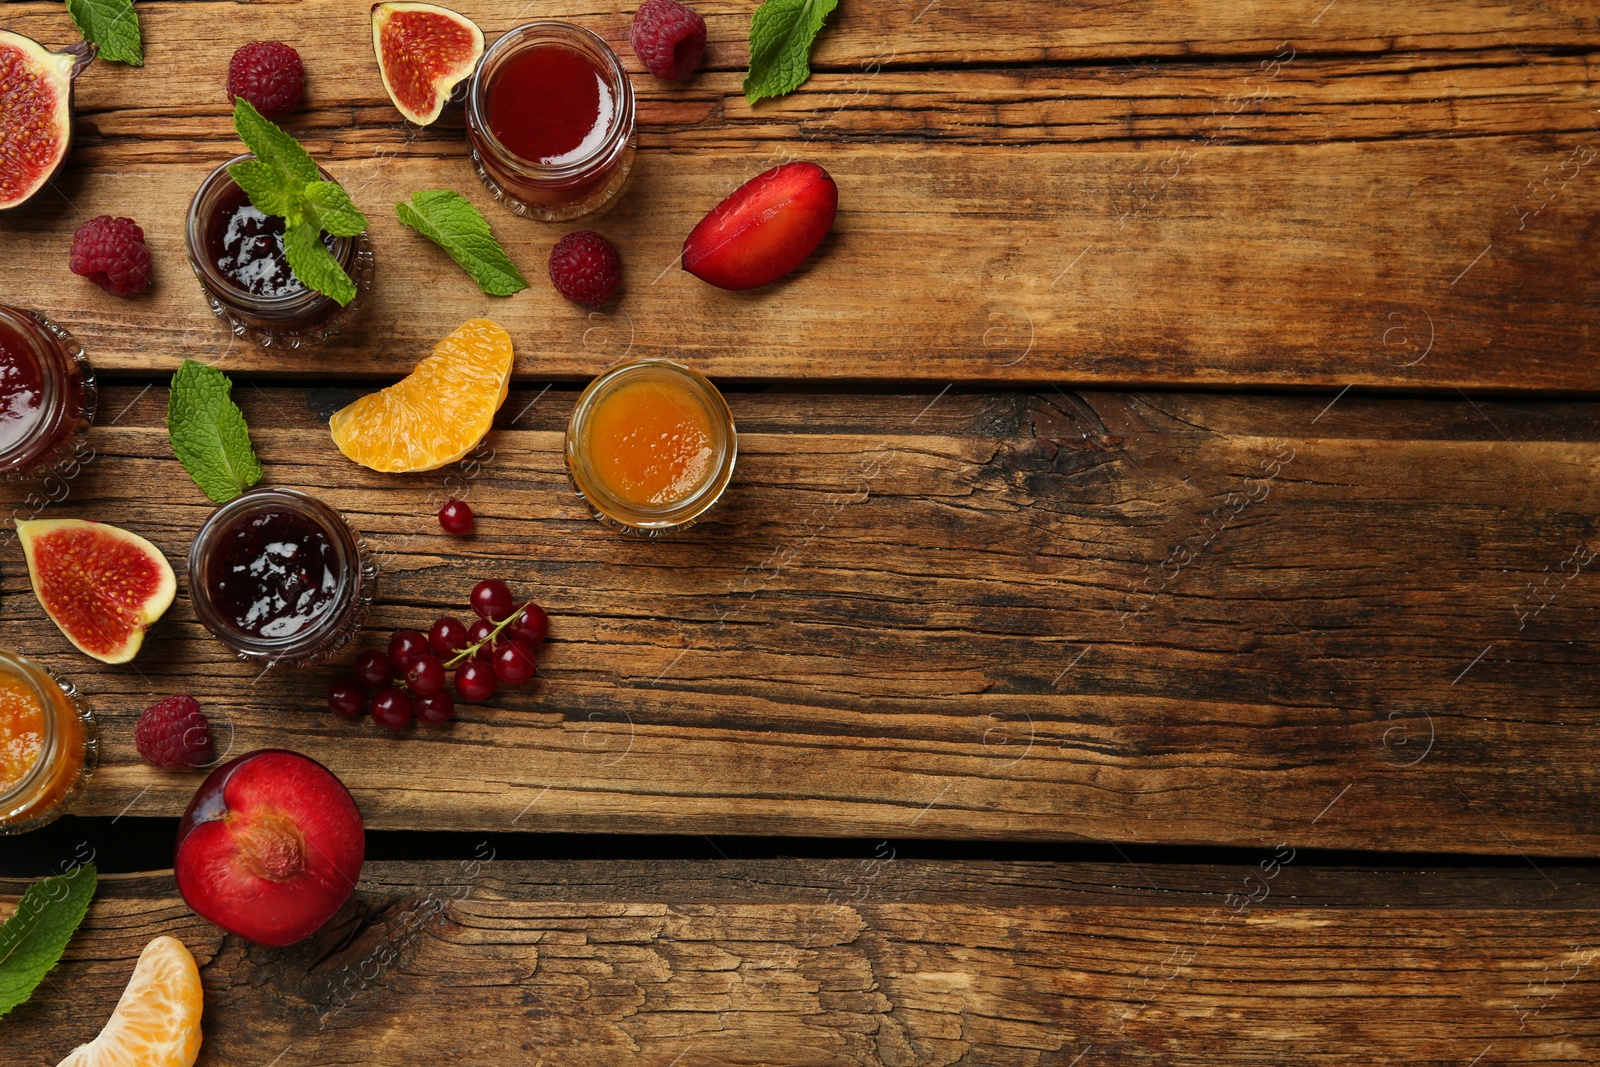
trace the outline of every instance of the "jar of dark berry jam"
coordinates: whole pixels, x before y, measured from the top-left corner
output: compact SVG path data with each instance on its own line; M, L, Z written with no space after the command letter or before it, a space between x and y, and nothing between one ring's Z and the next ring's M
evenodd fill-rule
M189 553L187 583L197 618L242 659L288 666L306 666L326 661L357 633L375 594L377 570L362 538L338 511L302 492L288 489L258 489L239 496L217 510L199 531Z
M598 210L621 192L632 167L635 148L635 102L631 84L615 52L597 34L570 24L545 20L511 29L486 52L471 80L466 111L472 155L483 183L495 197L520 214L546 220L568 220Z
M0 482L45 476L58 465L67 461L84 439L95 412L97 394L93 372L83 351L68 331L38 313L0 303Z
M344 307L330 297L303 284L291 271L283 246L284 219L260 212L228 174L228 166L255 158L244 154L216 168L201 184L192 201L187 218L186 233L190 263L215 313L236 334L262 346L301 347L319 343L339 331L353 318L372 284L373 254L366 233L348 239L323 234L322 241L356 285L356 297ZM326 171L321 171L324 180L334 180Z

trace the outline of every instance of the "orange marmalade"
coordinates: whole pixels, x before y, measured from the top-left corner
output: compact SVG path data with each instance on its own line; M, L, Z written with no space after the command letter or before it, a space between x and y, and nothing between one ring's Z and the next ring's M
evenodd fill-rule
M615 366L595 379L580 398L567 428L567 466L574 485L601 521L627 532L654 535L686 527L715 503L730 480L736 453L735 429L727 404L712 384L693 370L667 360L651 359Z
M79 789L91 768L96 747L93 719L76 704L75 695L44 670L9 650L0 649L0 834L14 833L44 825L62 813L67 802Z

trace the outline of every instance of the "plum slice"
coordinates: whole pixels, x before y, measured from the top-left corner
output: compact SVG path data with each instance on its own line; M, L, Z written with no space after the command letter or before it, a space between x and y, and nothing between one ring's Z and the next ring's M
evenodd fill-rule
M713 285L729 290L746 290L766 285L787 275L807 259L831 229L837 211L838 191L835 182L821 166L803 160L781 165L756 176L720 203L696 226L685 241L682 260L684 269Z

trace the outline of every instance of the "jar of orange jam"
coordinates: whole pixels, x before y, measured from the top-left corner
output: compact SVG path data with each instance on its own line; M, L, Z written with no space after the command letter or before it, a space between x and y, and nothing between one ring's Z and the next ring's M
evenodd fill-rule
M736 460L736 433L730 409L719 391L699 373L669 360L646 359L617 365L598 376L578 398L566 434L566 461L571 482L601 522L630 534L653 537L689 527L716 503L730 481Z
M0 648L0 836L42 827L63 813L69 801L80 791L94 766L97 753L97 734L92 715L78 704L74 687L10 650Z

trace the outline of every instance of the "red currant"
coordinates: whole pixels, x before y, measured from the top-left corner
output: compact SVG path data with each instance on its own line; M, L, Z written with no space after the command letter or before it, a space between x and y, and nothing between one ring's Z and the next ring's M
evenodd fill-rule
M331 710L342 717L357 718L366 710L367 694L360 681L354 678L346 678L335 682L330 688L328 694L328 704Z
M547 638L549 630L549 619L547 613L538 605L529 603L512 626L518 633L526 636L534 646L538 646Z
M512 611L515 605L511 590L505 582L498 579L490 579L478 583L473 589L470 599L472 608L481 618L497 621L504 620Z
M388 657L393 670L399 674L403 674L412 659L429 651L429 642L427 637L415 630L403 630L394 634L388 646Z
M413 693L424 696L438 693L444 688L446 681L445 669L441 660L430 653L423 653L412 658L407 667L405 678L407 685Z
M359 683L369 689L378 689L388 685L393 678L393 671L388 658L382 653L375 650L368 650L359 655L354 666L354 676Z
M495 694L497 684L494 670L486 664L474 661L470 661L457 669L455 676L455 693L460 699L471 702L487 700Z
M467 626L454 617L443 617L435 622L429 631L429 644L433 654L443 659L449 659L470 643Z
M496 676L500 681L513 686L520 685L531 679L535 672L537 661L524 644L518 641L511 641L504 644L496 651L493 661L493 669Z
M377 723L391 730L400 730L411 723L414 713L414 705L411 697L406 691L396 688L390 688L378 693L372 700L372 716Z
M454 700L448 692L442 691L432 694L416 697L414 701L416 717L427 724L437 725L450 721L454 711Z
M484 642L472 658L486 663L490 661L493 653L493 646L486 641L495 628L493 623L483 619L478 619L468 629L468 645L475 645Z
M444 504L438 514L440 525L449 535L464 536L472 532L474 525L474 515L472 509L463 501L452 498Z

